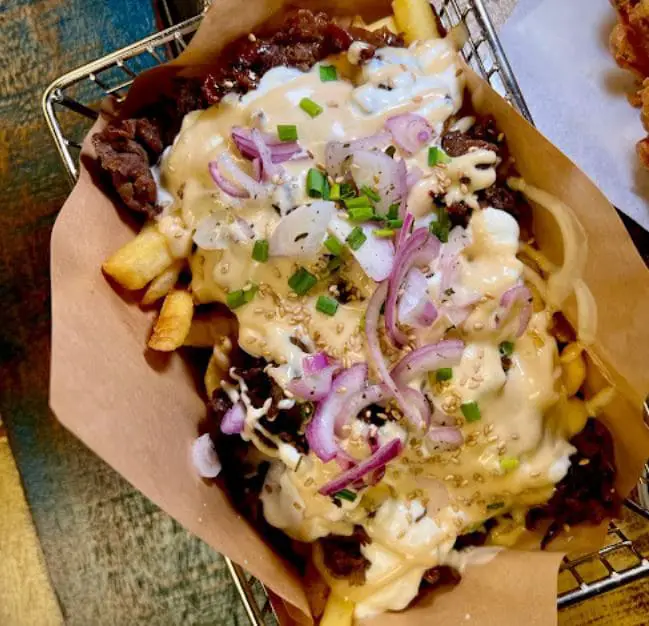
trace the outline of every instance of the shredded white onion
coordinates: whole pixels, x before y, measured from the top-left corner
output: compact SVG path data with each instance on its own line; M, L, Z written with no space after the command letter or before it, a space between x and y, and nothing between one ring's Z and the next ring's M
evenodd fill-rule
M213 478L217 477L221 470L221 464L209 434L206 433L193 441L191 452L193 464L200 476L204 478Z
M575 282L575 297L577 302L578 316L578 340L585 345L589 345L594 342L597 329L597 305L591 292L583 280L580 279Z

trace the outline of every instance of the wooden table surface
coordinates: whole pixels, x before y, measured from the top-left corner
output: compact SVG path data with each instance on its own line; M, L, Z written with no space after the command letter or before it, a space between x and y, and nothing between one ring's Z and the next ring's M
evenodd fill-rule
M3 191L0 214L0 409L6 428L0 425L0 626L46 626L64 623L82 626L219 624L238 626L247 622L219 555L184 531L63 430L51 416L47 406L49 351L49 236L54 219L69 190L67 180L40 111L40 97L47 83L68 70L156 30L155 16L146 0L0 0L0 47L4 52L0 72L0 187ZM560 613L560 623L565 626L649 624L649 581L643 581ZM632 517L625 522L649 557L649 528ZM496 21L501 22L515 4L515 0L487 0Z

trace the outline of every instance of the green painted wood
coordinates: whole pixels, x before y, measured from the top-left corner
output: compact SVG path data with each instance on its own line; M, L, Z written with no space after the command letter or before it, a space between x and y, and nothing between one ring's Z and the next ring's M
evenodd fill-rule
M155 31L156 22L148 0L0 0L0 133L0 405L44 553L47 568L67 624L86 626L247 624L246 619L220 557L152 505L57 424L47 407L50 326L49 241L52 224L69 191L65 174L43 119L39 103L45 86L66 71Z

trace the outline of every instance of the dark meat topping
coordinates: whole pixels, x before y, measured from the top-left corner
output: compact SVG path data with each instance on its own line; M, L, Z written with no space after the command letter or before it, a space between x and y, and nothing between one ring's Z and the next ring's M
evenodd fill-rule
M353 41L364 41L374 47L391 46L403 46L403 39L384 28L377 31L370 31L360 28L342 28L323 13L316 13L306 10L298 10L287 17L276 33L267 37L258 37L253 41L246 37L241 38L229 46L221 57L219 66L213 69L204 80L176 80L173 89L173 97L164 96L155 104L141 111L141 117L111 123L93 138L100 166L110 177L111 185L129 209L152 218L162 210L156 204L156 185L149 168L156 163L165 146L170 144L178 131L184 115L193 110L204 108L219 101L228 92L244 93L255 87L263 74L271 68L282 65L307 70L328 55L346 50Z
M480 139L473 139L468 133L464 133L457 131L451 131L443 136L442 141L442 147L447 154L452 157L459 157L464 155L473 149L478 149L491 150L498 153L498 148L496 145Z
M526 518L527 528L536 529L543 520L552 520L542 542L543 548L562 531L564 526L585 523L598 524L607 518L616 516L619 512L621 500L614 487L616 472L612 437L607 428L597 420L593 418L588 420L585 429L570 440L577 450L571 458L571 464L567 474L557 486L553 495L549 502L541 507L537 507L529 511Z
M266 363L261 359L255 359L247 357L245 365L236 368L236 372L245 382L248 387L247 394L252 405L256 408L261 408L268 398L272 398L272 402L265 416L259 420L259 424L272 434L277 436L283 441L292 445L302 453L308 453L308 444L304 435L304 429L305 415L300 404L295 404L291 409L279 409L277 405L285 397L281 388L264 370ZM233 405L224 390L217 390L209 403L216 421L219 425L225 413Z
M320 540L325 565L335 578L346 578L351 585L362 585L365 581L365 573L370 563L361 553L361 546L372 542L362 526L355 526L351 536L330 535Z
M485 208L489 206L507 212L519 221L530 219L530 207L524 200L519 193L513 191L508 188L501 182L496 182L493 186L478 192L478 197L481 207Z
M452 227L458 226L467 227L472 213L472 210L465 202L461 201L452 204L446 208Z

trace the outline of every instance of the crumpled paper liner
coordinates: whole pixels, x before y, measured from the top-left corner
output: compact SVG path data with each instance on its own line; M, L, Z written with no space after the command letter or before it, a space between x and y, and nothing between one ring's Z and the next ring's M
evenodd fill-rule
M178 354L160 355L145 348L154 314L140 310L135 297L115 289L100 272L101 262L133 236L134 227L94 181L83 163L79 180L55 224L52 237L53 336L52 341L51 407L64 425L137 488L196 535L255 575L284 601L284 623L310 623L308 604L300 577L233 508L223 491L198 479L190 460L190 447L205 410L189 368ZM603 418L615 438L620 492L630 491L649 452L649 434L642 422L641 401L649 390L649 367L645 364L649 348L649 274L611 205L583 173L534 129L480 79L469 72L468 83L477 112L494 114L500 129L505 132L520 173L530 182L563 199L579 216L589 237L590 251L585 277L599 305L600 331L590 356L600 369L590 368L593 388L601 387L602 377L616 384L621 393ZM502 551L489 565L469 567L458 587L425 597L404 613L384 615L367 622L375 626L439 623L499 626L506 624L548 625L556 623L556 577L561 554L548 552ZM172 64L152 70L136 81L125 107L132 110L163 88L172 74L194 72L210 62L229 41L252 30L289 4L284 0L247 0L243 8L239 0L215 0L187 51ZM298 5L327 10L332 14L359 13L369 21L390 13L387 1L313 0ZM596 547L604 527L577 529L562 542L570 547ZM543 250L556 257L556 232L540 214L535 230ZM526 537L529 546L539 539L531 534ZM93 156L87 139L83 154Z

